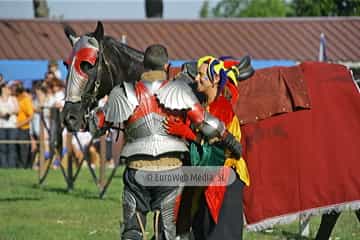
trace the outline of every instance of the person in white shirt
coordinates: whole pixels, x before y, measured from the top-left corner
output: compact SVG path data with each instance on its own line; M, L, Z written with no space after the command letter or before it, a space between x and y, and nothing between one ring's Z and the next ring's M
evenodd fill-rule
M16 124L17 120L18 104L17 99L13 96L11 96L11 92L8 86L3 79L0 83L0 140L4 141L11 140L16 140L17 138ZM15 144L7 143L2 143L0 146L0 168L15 168L16 166L17 152Z
M56 79L53 79L49 82L45 82L49 88L50 94L48 94L49 98L49 105L51 105L51 107L55 107L60 109L61 112L65 102L65 92L64 85L63 81L60 80L55 78Z
M50 106L51 108L50 98L48 94L47 85L43 81L35 83L33 87L34 97L33 102L35 111L30 125L31 147L31 152L33 155L32 159L33 159L37 162L33 162L33 169L37 169L39 164L34 157L39 148L37 141L40 140L40 134L41 114L43 115L45 127L50 128ZM49 144L49 136L47 131L45 129L44 133L45 147L45 159L49 159L51 157L50 153Z
M52 94L50 100L50 104L53 109L51 110L57 109L61 112L63 107L65 103L65 89L64 82L61 80L55 77L55 78L51 80L50 85L51 92ZM53 169L57 169L60 165L61 160L60 159L56 159L54 160ZM57 129L60 127L55 119L52 118L51 124L49 125L52 125L51 129L55 129L54 125L58 126L55 128ZM52 139L57 139L59 133L61 135L59 131L53 131L51 134ZM66 131L65 128L62 135L63 137L63 145L64 143L65 145L66 141L65 134L66 136Z

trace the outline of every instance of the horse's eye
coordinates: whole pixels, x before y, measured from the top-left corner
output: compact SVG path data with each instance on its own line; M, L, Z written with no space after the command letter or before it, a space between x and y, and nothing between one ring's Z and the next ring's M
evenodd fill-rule
M93 66L90 62L84 61L83 60L80 64L80 67L83 72L88 72L91 68L92 70Z

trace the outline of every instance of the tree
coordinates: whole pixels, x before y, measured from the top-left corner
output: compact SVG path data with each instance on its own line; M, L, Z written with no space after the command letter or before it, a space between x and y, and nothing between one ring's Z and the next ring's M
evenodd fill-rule
M239 17L239 13L245 8L246 4L247 1L241 0L236 1L232 0L223 0L219 2L218 2L216 6L212 10L212 12L213 16L218 17Z
M149 18L162 18L163 16L163 1L161 0L145 0L145 7L146 17Z
M360 0L350 0L344 1L344 0L342 1L337 1L337 10L338 8L337 16L360 16Z
M299 17L308 16L360 16L360 0L316 0L318 1L310 0L256 0L220 0L215 7L209 10L209 2L206 0L202 7L200 16L203 17L276 17L295 16Z
M203 18L209 17L209 1L207 0L205 0L202 5L200 12L200 17Z
M284 17L286 16L288 11L287 4L282 0L253 0L248 4L247 8L242 11L241 10L240 16L243 17Z
M216 6L211 10L212 16L217 17L282 17L286 16L288 10L288 6L284 0L223 0L218 2ZM207 0L203 5L202 12L206 3L208 5Z
M293 0L291 4L293 11L294 16L360 16L360 0L319 0L315 2L311 0Z
M33 0L33 4L34 14L35 18L48 18L49 16L49 9L46 0Z

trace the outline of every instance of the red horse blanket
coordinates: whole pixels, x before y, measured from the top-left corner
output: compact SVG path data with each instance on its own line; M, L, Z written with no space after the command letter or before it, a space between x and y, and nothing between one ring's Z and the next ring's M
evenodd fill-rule
M350 72L342 65L321 63L304 63L295 67L305 82L311 104L311 108L276 115L254 123L248 123L242 126L242 138L244 149L244 156L247 162L250 173L251 185L245 188L244 199L244 209L249 230L257 230L272 226L273 224L288 222L296 219L301 214L319 214L333 209L340 210L346 207L360 208L360 177L359 173L360 165L360 95L353 82ZM235 109L240 119L242 102L249 102L241 92L243 86L239 86L239 101ZM263 88L267 87L262 80Z

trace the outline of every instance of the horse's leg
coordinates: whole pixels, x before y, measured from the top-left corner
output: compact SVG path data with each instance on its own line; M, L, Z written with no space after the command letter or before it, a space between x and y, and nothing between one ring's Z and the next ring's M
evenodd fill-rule
M336 223L339 216L340 216L340 212L337 212L333 211L327 214L323 214L321 219L321 223L316 236L315 240L328 240L334 227Z
M360 222L360 209L359 209L355 211L355 213L359 222Z

